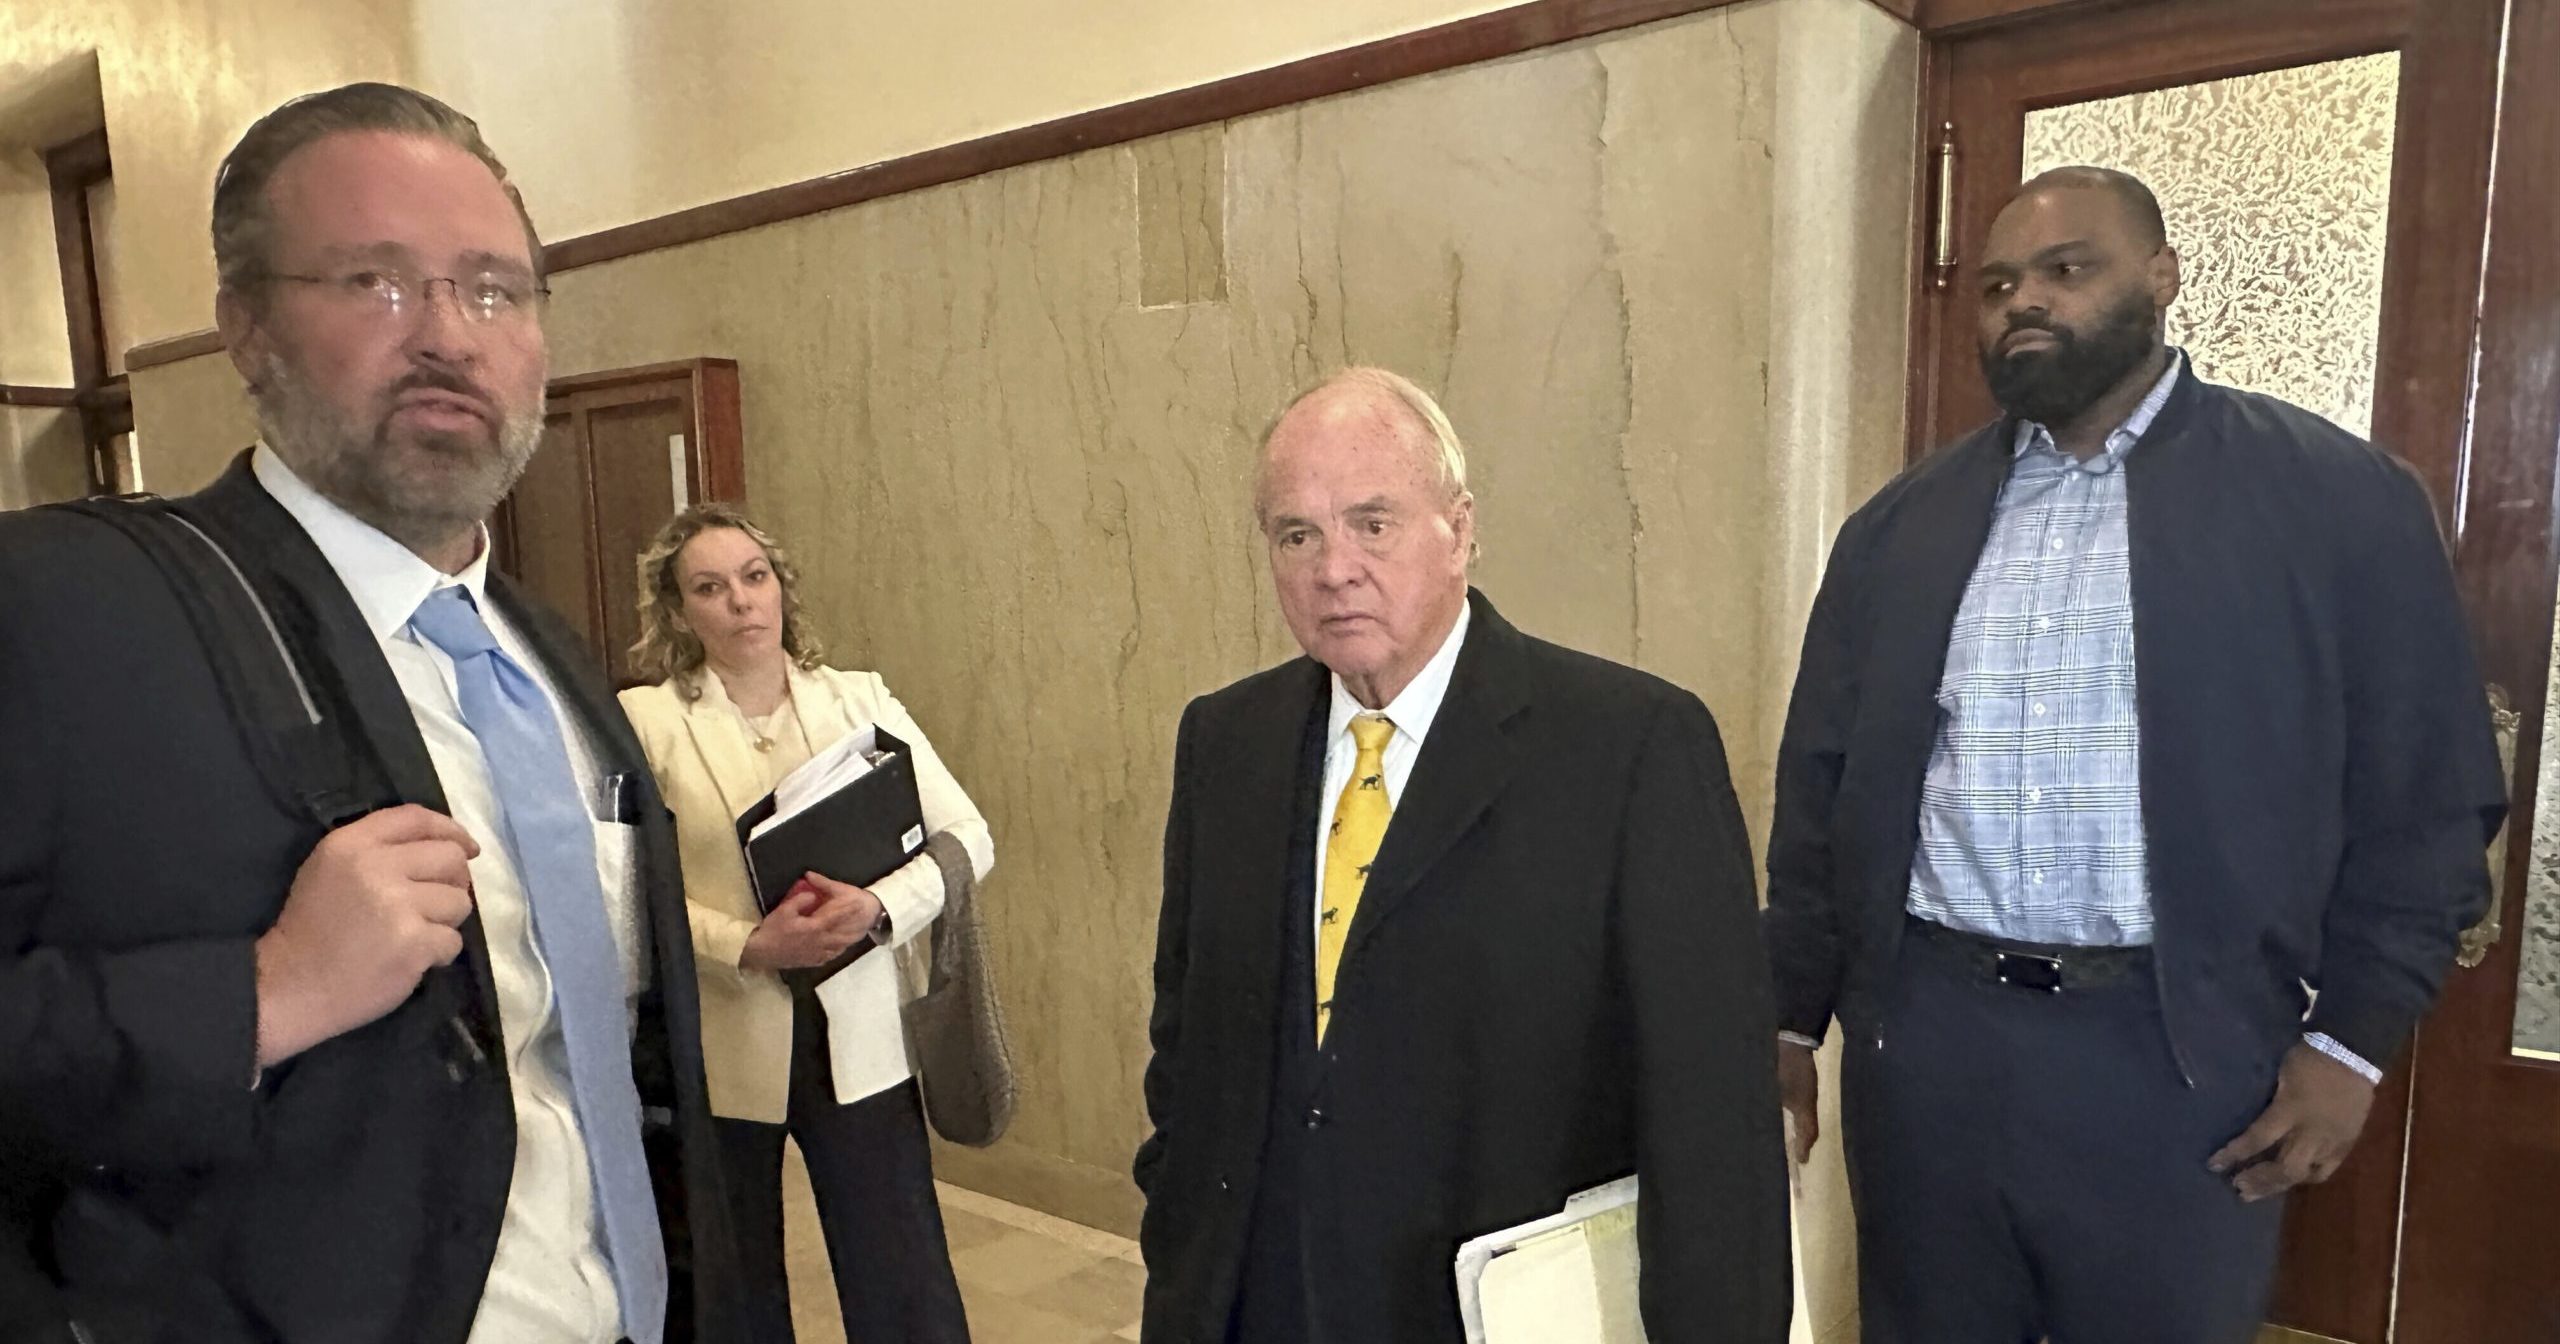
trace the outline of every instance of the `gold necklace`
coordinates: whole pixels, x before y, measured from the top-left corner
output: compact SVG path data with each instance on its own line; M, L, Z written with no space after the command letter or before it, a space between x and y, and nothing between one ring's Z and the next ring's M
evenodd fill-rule
M777 744L778 738L758 726L734 700L730 703L751 740L756 751L769 755ZM769 721L777 719L780 714L793 708L793 701L787 685L783 699L767 717Z

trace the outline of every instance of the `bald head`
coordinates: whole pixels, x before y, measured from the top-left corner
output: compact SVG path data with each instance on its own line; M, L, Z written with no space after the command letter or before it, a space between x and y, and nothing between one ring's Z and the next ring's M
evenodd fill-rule
M1307 653L1339 675L1354 697L1373 710L1385 706L1439 649L1466 603L1468 563L1473 554L1472 499L1466 491L1464 454L1443 412L1411 381L1379 369L1352 369L1299 396L1276 420L1262 447L1255 498L1256 514L1267 542L1282 615Z
M2153 191L2138 178L2118 170L2091 166L2067 166L2050 170L2022 184L2004 208L2004 215L2031 197L2055 191L2089 191L2104 194L2121 214L2121 223L2128 237L2152 250L2165 246L2168 240L2163 212Z
M1377 450L1399 449L1412 455L1417 468L1431 475L1442 498L1450 503L1467 494L1467 469L1463 447L1444 411L1426 391L1405 377L1380 367L1353 367L1342 370L1296 396L1276 419L1264 436L1256 492L1257 513L1265 509L1262 487L1268 483L1275 454L1287 452L1310 437L1350 435Z

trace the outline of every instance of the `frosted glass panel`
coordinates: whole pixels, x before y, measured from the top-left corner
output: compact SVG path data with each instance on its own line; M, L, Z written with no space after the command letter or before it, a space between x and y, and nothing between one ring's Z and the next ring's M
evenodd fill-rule
M2387 53L2047 109L2026 117L2024 166L2027 177L2055 167L2083 164L2121 169L2146 181L2160 197L2170 233L2184 260L2185 293L2169 317L2170 340L2188 348L2201 374L2215 381L2265 393L2305 406L2362 435L2369 435L2385 253L2400 57Z

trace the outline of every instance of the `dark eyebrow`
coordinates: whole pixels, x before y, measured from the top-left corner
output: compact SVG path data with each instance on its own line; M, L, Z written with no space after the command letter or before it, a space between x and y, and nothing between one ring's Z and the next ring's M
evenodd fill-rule
M328 264L372 264L416 271L420 265L414 254L399 243L383 242L323 248L319 254ZM466 275L485 275L531 279L533 269L522 260L504 254L474 250L462 253L457 259L457 270Z
M459 260L464 271L502 276L530 277L534 271L530 265L511 256L483 251L470 251L462 254Z
M406 249L397 244L388 242L376 242L370 244L334 246L321 249L319 254L324 260L334 263L368 263L407 266L415 260Z
M2068 255L2085 252L2094 248L2094 242L2086 239L2074 239L2046 247L2034 254L2023 263L2007 261L1988 261L1979 268L1978 274L1985 277L2007 278L2015 276L2025 269L2041 267L2065 259Z

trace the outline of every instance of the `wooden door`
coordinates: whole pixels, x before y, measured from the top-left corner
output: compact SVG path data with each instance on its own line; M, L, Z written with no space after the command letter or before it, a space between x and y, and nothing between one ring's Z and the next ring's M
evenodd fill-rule
M2560 454L2560 122L2560 0L2514 0L2499 123L2491 221L2475 348L2478 367L2459 496L2457 571L2474 618L2486 677L2510 690L2521 712L2517 804L2509 826L2499 900L2478 965L2457 970L2437 1010L2418 1032L2395 1337L2404 1344L2560 1341L2560 799L2560 736L2550 721L2555 614L2555 460Z
M2510 57L2508 0L2133 0L2060 10L1932 42L1923 112L1924 176L1908 446L1915 457L1993 416L1974 350L1971 254L2024 175L2068 161L2129 168L2159 187L2191 280L2173 324L2203 373L2310 404L2405 457L2429 483L2451 536L2489 675L2539 710L2552 626L2550 389L2537 382L2560 354L2544 314L2514 298L2506 331L2481 325L2494 153L2511 170L2498 180L2506 264L2522 273L2553 265L2548 178L2560 138L2529 139L2552 115L2540 78L2510 83L2501 144L2501 71L2551 70L2557 39L2528 31L2558 0L2516 0ZM2560 1339L2560 1270L2531 1269L2493 1246L2560 1243L2560 1075L2510 1054L2507 1024L2516 1002L2515 938L2478 970L2458 972L2439 1011L2388 1077L2357 1155L2332 1181L2291 1201L2274 1320L2295 1333L2361 1344ZM2254 198L2222 177L2251 172L2251 99L2292 100L2264 115L2273 161ZM2517 434L2475 434L2475 396L2503 377ZM2326 115L2353 133L2320 133Z
M636 559L672 513L698 500L743 501L744 485L736 366L732 360L700 360L568 377L551 383L543 443L492 528L497 540L494 562L570 622L618 687L630 685L626 656L639 631Z

